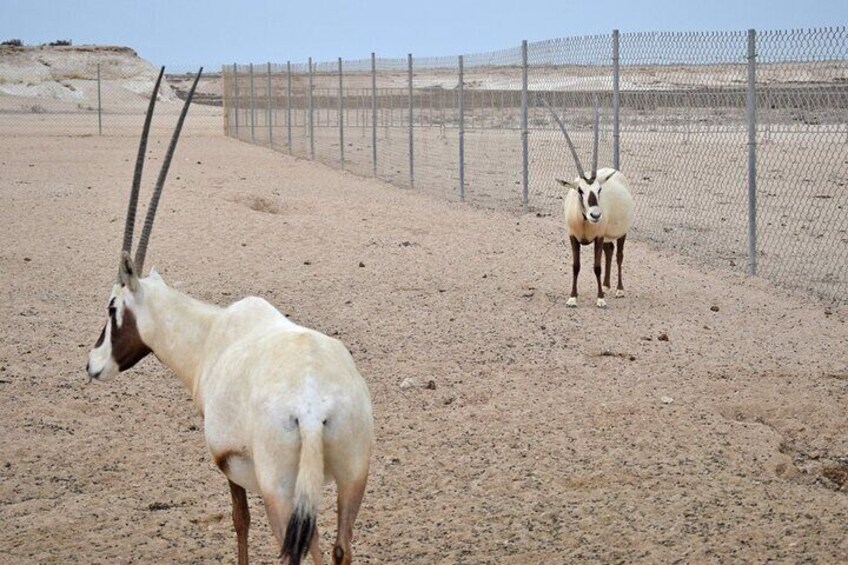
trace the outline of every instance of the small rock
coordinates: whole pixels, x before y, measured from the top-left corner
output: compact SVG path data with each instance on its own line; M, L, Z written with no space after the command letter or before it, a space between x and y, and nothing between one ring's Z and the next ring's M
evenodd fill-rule
M710 310L714 312L717 312L721 309L718 306L714 305L712 306L711 306Z
M673 403L674 399L672 397L666 396L662 396L661 399L660 399L663 404L669 404Z
M425 387L425 388L429 390L434 390L436 389L436 385L435 381L431 379L430 381L429 379Z
M28 257L24 257L24 261L26 262L30 262L31 260L32 259Z
M303 264L306 265L311 265L311 261L304 261Z
M364 262L359 262L359 266L360 268L364 268L365 266Z
M669 341L669 337L667 333L663 333L659 335L657 339L660 341Z
M401 382L400 387L402 389L417 388L422 386L422 382L417 379L412 377L408 377Z

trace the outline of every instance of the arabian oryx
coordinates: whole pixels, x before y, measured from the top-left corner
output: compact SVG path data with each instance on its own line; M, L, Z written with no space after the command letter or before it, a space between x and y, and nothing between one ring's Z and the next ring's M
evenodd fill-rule
M561 120L545 99L541 99L553 116L565 138L579 175L572 181L555 180L569 189L564 202L565 221L572 251L573 267L572 290L566 305L570 307L577 307L577 282L580 269L580 246L594 243L594 271L597 282L597 307L602 308L606 307L604 288L610 289L610 274L613 249L617 245L616 254L618 277L616 297L625 296L622 281L622 266L626 234L632 224L634 215L634 204L629 188L629 181L622 172L611 168L598 169L599 113L598 101L595 97L594 110L594 124L593 157L591 174L586 175L579 159L575 148ZM603 286L601 282L601 258L602 250L605 256L605 270Z
M240 565L248 564L248 530L250 519L245 489L261 494L284 561L297 565L309 551L315 564L322 562L316 521L325 482L334 479L338 487L337 513L338 531L332 554L335 564L350 564L353 526L365 491L373 439L372 411L369 390L342 342L291 322L265 300L252 296L225 307L202 303L168 286L155 271L143 278L144 257L157 206L174 150L200 74L196 77L167 150L146 217L134 261L129 255L148 131L162 75L161 71L149 104L141 139L128 211L118 279L111 290L106 324L88 358L87 371L91 379L104 380L130 368L151 352L177 375L191 394L202 417L207 445L217 466L229 480Z

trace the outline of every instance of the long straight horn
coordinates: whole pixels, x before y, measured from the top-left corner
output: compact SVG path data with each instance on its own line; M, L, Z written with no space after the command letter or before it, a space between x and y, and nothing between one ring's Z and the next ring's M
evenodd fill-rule
M593 130L594 134L593 147L593 156L591 178L595 179L597 174L598 164L599 133L599 100L597 95L594 96L594 119Z
M149 102L141 136L135 168L132 185L126 220L122 251L129 253L131 250L137 205L149 131L152 119L155 103L157 98L160 85L164 72L164 65L160 71L155 83Z
M571 153L579 174L583 178L585 178L585 173L579 159L574 145L569 135L568 134L564 125L557 114L552 108L546 99L542 97L542 101L545 106L550 112L554 118L564 136Z
M196 87L203 71L201 66L190 89L179 117L162 165L147 212L142 233L140 237L135 259L135 265L140 277L141 276L148 243L160 197L185 118L194 95Z

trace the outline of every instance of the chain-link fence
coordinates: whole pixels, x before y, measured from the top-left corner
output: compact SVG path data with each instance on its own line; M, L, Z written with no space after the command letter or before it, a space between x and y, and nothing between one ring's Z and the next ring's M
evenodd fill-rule
M232 65L223 67L224 122L227 135L381 179L481 205L558 214L564 195L554 178L577 176L560 133L542 99L560 112L584 161L591 155L593 100L598 97L602 110L599 164L619 167L630 177L638 214L631 234L710 263L754 271L782 284L843 302L848 285L848 34L843 28L765 32L617 34L547 40L490 53L438 58L372 59L295 65Z
M844 303L848 278L848 31L839 28L751 33L643 33L564 38L525 44L496 52L452 57L384 59L226 66L204 72L184 136L227 135L364 175L484 206L559 215L564 194L554 179L577 175L561 135L542 101L546 101L561 114L584 161L591 155L593 98L601 100L600 165L618 165L631 179L638 215L631 236L672 248L706 262L756 272L784 285ZM103 47L33 48L0 47L0 135L137 136L157 70L127 49ZM153 124L153 135L169 135L195 68L168 68Z

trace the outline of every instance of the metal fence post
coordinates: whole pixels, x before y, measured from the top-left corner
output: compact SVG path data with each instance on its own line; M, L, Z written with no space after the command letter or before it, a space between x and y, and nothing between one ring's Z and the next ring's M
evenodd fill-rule
M239 114L240 104L239 100L238 79L238 74L237 63L233 63L233 76L234 98L234 106L235 110L234 123L235 136L238 140L240 138L239 131Z
M343 170L345 166L344 143L344 101L343 78L343 64L342 59L340 56L338 59L339 85L339 97L338 110L339 128L340 150L340 168Z
M292 139L292 92L291 69L291 65L290 61L287 61L287 133L287 139L289 154L293 154Z
M409 99L409 164L410 186L414 188L414 154L413 150L414 146L414 134L413 130L414 108L413 83L413 58L411 52L408 56L408 77Z
M98 109L98 134L102 136L102 106L101 83L101 66L99 62L97 65L97 87Z
M372 86L371 115L372 121L372 166L373 176L377 178L377 91L376 87L377 81L376 76L376 55L372 51L371 56Z
M251 142L255 144L255 96L254 73L253 65L251 62L249 65L250 91L250 110Z
M222 124L225 136L230 138L230 126L229 122L231 98L230 87L231 81L228 75L227 67L226 63L221 65L222 89Z
M747 115L748 151L748 275L757 275L757 229L756 144L756 133L757 129L756 116L756 33L755 29L749 29L747 36L748 79L747 92L747 106L746 111Z
M312 59L310 56L308 59L308 131L310 147L310 158L314 160L315 155L314 148L314 126L313 121L314 117L313 94L313 70Z
M613 90L612 94L613 116L613 168L620 171L620 73L619 50L619 30L614 29L612 33L612 53L613 75Z
M268 134L268 143L270 148L273 148L273 141L272 132L273 128L272 117L272 92L271 69L271 63L267 61L267 112Z
M460 197L463 201L465 197L464 178L464 89L464 68L463 57L461 54L458 59L459 78L458 91L459 101L458 105L459 109L459 181Z
M529 135L528 124L528 45L527 40L523 40L521 48L522 52L522 83L521 106L521 132L522 154L522 200L524 211L527 211L529 200L529 146L528 139Z

